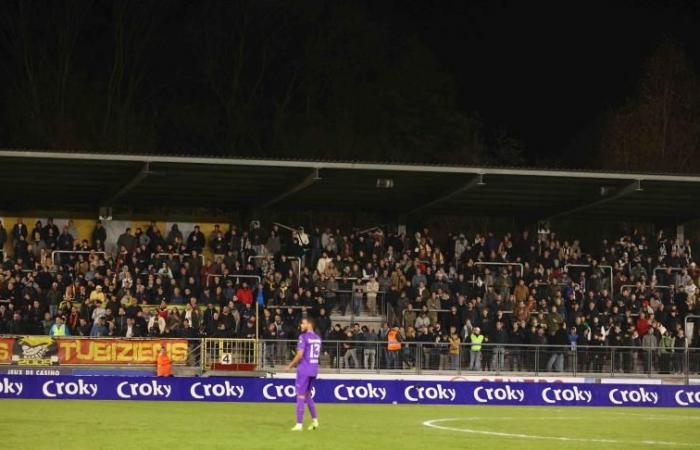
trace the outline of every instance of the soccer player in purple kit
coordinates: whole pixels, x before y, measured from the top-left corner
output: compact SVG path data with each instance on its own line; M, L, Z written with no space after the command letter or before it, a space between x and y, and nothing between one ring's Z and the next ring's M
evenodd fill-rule
M312 387L318 373L318 366L321 349L321 339L314 331L314 324L312 320L308 318L303 318L300 325L302 333L299 337L297 347L297 351L295 356L288 366L290 370L298 366L295 383L296 393L296 424L291 431L302 431L305 405L308 405L309 411L312 419L312 423L307 429L314 430L319 427L315 404L312 398Z

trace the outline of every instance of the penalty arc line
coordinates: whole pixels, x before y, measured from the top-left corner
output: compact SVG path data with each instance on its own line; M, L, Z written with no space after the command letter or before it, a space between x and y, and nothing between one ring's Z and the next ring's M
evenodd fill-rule
M614 415L618 416L637 417L643 418L651 420L672 420L676 421L680 419L681 420L700 420L700 416L687 416L667 414L649 414L627 413L604 412L600 415Z
M427 427L447 431L452 431L490 436L512 438L519 438L539 440L551 440L569 442L585 442L596 443L619 444L634 444L653 445L676 446L694 446L695 444L664 441L647 440L635 441L630 441L599 438L576 438L552 436L545 436L517 433L512 433L464 428L451 427L438 424L445 422L464 420L460 418L448 418L446 419L436 419L425 421L422 424Z

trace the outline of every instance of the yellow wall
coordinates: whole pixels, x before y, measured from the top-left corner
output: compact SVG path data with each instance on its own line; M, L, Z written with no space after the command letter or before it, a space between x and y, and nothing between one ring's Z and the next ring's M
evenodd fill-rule
M78 231L78 236L73 237L81 242L84 238L90 241L93 230L95 226L96 220L92 219L73 219L75 225ZM8 234L8 240L5 244L4 249L7 255L12 255L12 248L11 231L13 227L17 222L18 217L14 216L0 216L0 218ZM38 217L22 217L22 218L30 233L33 228L37 220L41 220L42 224L45 225L47 221L46 217L36 218ZM202 232L207 240L214 229L215 223L199 223ZM136 227L141 227L145 232L150 224L150 219L148 220L137 220L132 222L132 229L134 232ZM166 221L156 221L157 228L159 228L164 238L167 237ZM205 257L213 257L208 248L208 241L205 250ZM67 219L55 217L55 221L59 222ZM224 232L227 228L224 224L219 223ZM188 237L184 235L184 240Z

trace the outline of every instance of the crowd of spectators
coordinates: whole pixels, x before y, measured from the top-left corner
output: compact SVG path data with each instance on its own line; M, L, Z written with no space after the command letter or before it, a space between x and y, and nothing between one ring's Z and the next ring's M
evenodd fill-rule
M19 220L9 231L0 225L0 249L8 240L14 252L4 255L0 280L0 334L52 334L57 322L71 335L110 336L260 337L280 340L295 339L300 318L307 314L316 318L320 334L326 339L350 341L372 339L386 340L387 330L396 325L402 341L457 343L562 345L567 346L633 346L649 348L700 346L700 334L685 336L684 322L687 315L700 313L697 299L699 272L689 242L664 235L646 236L637 230L614 241L603 241L595 248L583 248L577 239L564 240L546 229L499 235L492 233L434 235L426 228L407 236L380 227L369 231L292 228L254 224L245 228L216 226L208 237L197 227L185 237L176 225L161 231L155 224L126 230L117 238L117 254L104 253L107 234L98 220L89 239L79 240L71 221L60 231L50 218L45 224L39 221L30 229ZM343 351L342 361L352 366L372 365L352 352ZM332 325L339 318L366 319L365 327ZM495 365L503 365L501 354L495 353ZM560 368L564 362L555 360L551 368ZM77 251L52 255L52 250Z

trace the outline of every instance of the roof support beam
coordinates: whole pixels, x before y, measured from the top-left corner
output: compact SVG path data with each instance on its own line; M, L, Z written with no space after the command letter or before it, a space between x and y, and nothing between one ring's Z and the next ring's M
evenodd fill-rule
M316 182L322 179L319 175L319 170L320 169L316 168L311 171L311 173L300 182L287 190L276 197L267 201L258 208L265 209L270 207L289 197L294 194L303 190L310 186Z
M132 189L140 183L151 173L150 168L150 164L147 160L143 165L139 172L130 180L117 191L108 199L104 203L105 205L110 206L116 201L122 197L126 194Z
M700 175L681 175L597 172L568 170L498 168L459 166L443 166L411 164L398 164L355 162L337 162L274 160L247 158L150 155L67 152L0 149L0 158L8 158L51 159L81 161L136 162L169 163L189 165L246 166L284 168L296 168L407 172L430 173L475 174L517 176L529 176L580 179L593 179L662 181L700 183Z
M418 206L409 212L409 215L419 211L449 200L463 193L485 185L484 178L484 174L478 174L468 182L460 187L440 197Z
M643 191L641 184L641 180L636 180L620 189L616 192L606 197L589 203L585 203L575 207L554 214L547 217L547 220L558 218L580 212L599 206L606 204L613 201L627 196L634 193Z

